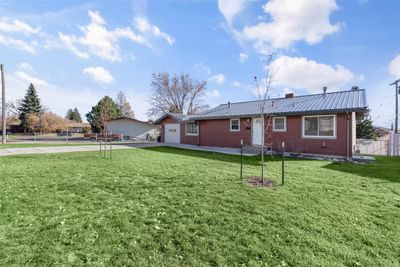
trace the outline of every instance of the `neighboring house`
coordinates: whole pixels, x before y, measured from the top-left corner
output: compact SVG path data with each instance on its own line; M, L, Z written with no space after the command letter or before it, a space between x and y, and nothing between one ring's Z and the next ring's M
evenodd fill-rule
M377 136L377 138L383 138L387 139L389 138L388 136L390 135L391 129L388 128L375 126L374 128L374 132Z
M286 151L299 153L329 155L348 157L352 156L356 142L356 118L364 113L367 107L365 90L358 89L347 91L299 96L288 94L283 98L272 99L266 100L266 112L269 116L270 126L265 133L265 142L273 150L280 151L281 142L285 141ZM226 147L240 147L241 138L246 146L260 146L262 141L261 135L262 127L259 108L260 101L248 101L223 104L197 115L165 114L154 122L162 126L161 137L161 142Z
M148 140L152 140L156 138L157 134L158 127L150 123L130 118L123 117L116 119L107 122L107 129L113 133L123 134L125 138L131 139Z
M86 133L90 131L91 127L89 123L81 123L70 120L68 122L68 131L72 133Z

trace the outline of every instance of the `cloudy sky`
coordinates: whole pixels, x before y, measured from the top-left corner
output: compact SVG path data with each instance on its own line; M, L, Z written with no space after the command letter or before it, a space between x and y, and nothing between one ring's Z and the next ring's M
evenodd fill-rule
M115 97L119 90L125 91L139 119L146 119L152 71L166 71L172 73L188 72L195 78L209 81L206 101L212 106L227 102L251 100L256 99L253 76L262 76L266 55L273 53L277 54L272 65L277 69L271 97L281 97L287 92L293 92L297 95L322 92L322 86L328 86L328 91L349 90L353 84L367 89L369 105L377 125L389 126L394 120L394 89L387 84L400 77L400 22L399 18L400 1L380 0L337 1L333 0L280 0L258 1L227 0L213 1L95 1L91 2L75 1L13 1L1 0L0 5L0 61L5 65L8 96L14 99L21 98L30 82L34 83L45 105L51 110L63 116L68 108L77 107L84 114L104 95Z

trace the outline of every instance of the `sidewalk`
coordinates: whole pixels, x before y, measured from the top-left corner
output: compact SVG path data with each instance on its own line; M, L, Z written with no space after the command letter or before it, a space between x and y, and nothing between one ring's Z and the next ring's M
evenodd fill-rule
M27 154L44 154L59 153L76 152L99 151L99 145L83 145L81 146L67 146L45 147L14 148L10 148L0 149L0 156L22 155ZM127 149L131 149L149 147L155 147L164 146L173 147L192 150L210 152L220 153L234 155L240 155L240 148L229 148L215 147L201 146L181 144L161 143L137 143L135 144L128 144L112 145L113 150ZM243 156L251 156L256 155L249 153L243 153Z

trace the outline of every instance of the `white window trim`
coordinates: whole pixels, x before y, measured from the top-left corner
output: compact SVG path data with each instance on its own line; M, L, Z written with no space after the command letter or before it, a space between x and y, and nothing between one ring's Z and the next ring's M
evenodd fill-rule
M335 114L326 114L324 115L318 115L302 116L302 138L305 139L336 139L337 137L337 115ZM331 116L334 118L333 127L334 128L333 131L334 135L332 136L315 136L305 135L305 119L308 118L316 117L319 119L319 117L324 117L326 116ZM319 131L319 120L318 121L318 133Z
M194 122L186 122L185 125L185 135L188 136L198 136L199 132L199 126L197 123L197 132L196 134L192 133L188 133L187 130L187 126L189 123L193 124L191 123L196 123Z
M284 116L282 117L273 117L273 131L276 132L286 132L286 127L287 129L286 125L287 125L286 121L286 117ZM284 129L276 129L275 126L275 119L284 119Z
M233 132L239 132L240 130L240 118L232 118L234 119L230 119L230 131ZM232 121L234 120L238 120L238 129L232 129Z

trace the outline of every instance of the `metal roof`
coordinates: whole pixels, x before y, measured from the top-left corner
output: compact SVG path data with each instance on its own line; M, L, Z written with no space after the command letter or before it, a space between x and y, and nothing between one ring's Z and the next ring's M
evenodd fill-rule
M271 115L285 115L308 114L349 112L364 112L367 107L365 89L353 89L348 91L333 92L331 93L296 96L288 98L279 98L266 100L265 113ZM227 104L223 104L202 113L195 115L190 115L183 118L183 120L200 120L221 118L234 117L254 116L260 114L260 106L261 100L253 101L239 102Z
M164 113L164 114L153 122L155 124L159 123L160 122L165 118L167 117L171 117L177 120L178 121L185 119L186 117L190 117L192 115L187 115L176 113Z

